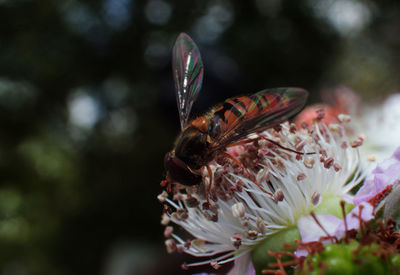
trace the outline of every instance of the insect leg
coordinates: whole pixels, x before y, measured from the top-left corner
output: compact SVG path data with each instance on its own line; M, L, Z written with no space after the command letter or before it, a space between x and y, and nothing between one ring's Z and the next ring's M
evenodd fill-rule
M209 185L207 189L205 196L206 195L207 204L208 202L209 204L209 195L210 193L213 180L212 171L209 165L206 165L207 170L209 175Z
M244 139L240 141L233 143L227 145L226 148L231 147L242 145L257 141L261 139L263 139L263 137L258 137L256 138L248 139Z
M275 145L284 150L292 152L297 154L304 155L311 155L316 153L314 152L308 152L306 153L297 151L283 146L277 142L265 137L266 136L260 136L256 138L246 139L227 145L226 148L231 147L242 145L254 142L262 139L267 141Z
M162 181L161 181L160 185L163 187L167 186L167 190L169 194L170 193L172 192L172 185L170 179L166 177L166 179Z
M306 153L297 151L283 146L277 142L265 137L260 137L263 139L275 145L284 150L298 154L303 155L309 155L316 154L316 152L308 152Z
M274 198L274 195L266 190L256 182L256 180L253 176L240 161L235 158L229 154L225 152L221 152L224 156L230 159L236 163L239 166L244 169L244 170L248 175L252 182L261 190L265 193L269 195L273 198Z

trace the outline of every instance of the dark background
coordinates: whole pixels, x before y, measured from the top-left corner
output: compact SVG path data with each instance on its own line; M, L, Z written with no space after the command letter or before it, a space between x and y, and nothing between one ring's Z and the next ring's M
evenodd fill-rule
M159 184L163 177L163 158L180 129L171 71L171 49L178 34L183 31L192 36L200 48L205 66L203 90L194 106L194 116L232 95L251 93L268 87L297 86L308 89L311 93L310 102L317 102L321 90L345 85L355 90L368 101L399 90L400 52L400 11L398 1L315 0L300 1L284 0L219 1L117 0L90 1L86 0L0 0L0 274L9 275L42 274L68 275L91 274L119 275L136 274L178 274L180 265L184 260L181 254L167 255L164 248L163 229L160 225L161 206L156 197L162 190Z

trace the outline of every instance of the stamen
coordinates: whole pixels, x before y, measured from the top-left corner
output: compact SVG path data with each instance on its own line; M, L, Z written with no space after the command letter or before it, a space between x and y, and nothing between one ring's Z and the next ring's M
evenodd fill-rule
M328 169L333 165L334 161L335 160L331 157L330 157L324 161L324 167Z
M203 261L186 264L185 265L186 268L200 266L206 265L210 264L211 266L211 262L216 262L220 264L223 264L234 260L237 256L228 259L230 260L228 261L221 261L233 255L235 254L232 252L226 254L221 256L214 259L211 259Z
M317 108L316 110L315 108L316 115L317 115L315 119L318 120L322 120L325 116L325 110L322 108Z
M167 226L164 231L164 237L166 238L170 238L172 234L173 230L173 227L171 226Z
M175 252L177 248L176 243L173 239L167 239L165 242L166 250L167 248L167 253L171 254L171 253Z
M256 223L257 228L258 232L260 232L263 236L265 233L265 222L259 217L258 216Z
M311 201L314 206L315 206L319 203L320 199L320 193L313 193L312 198L311 196Z
M298 181L302 181L307 177L304 173L300 173L299 175L298 173L297 179Z
M157 196L157 198L161 203L165 202L165 199L168 198L168 193L165 191L162 192L162 193Z
M161 217L162 217L161 220L161 225L166 226L170 221L170 219L166 213L163 213Z
M192 196L188 196L185 201L186 206L190 208L194 208L199 206L200 204L200 202L196 197Z
M243 237L242 236L240 233L235 233L231 238L232 245L237 249L241 246Z
M216 270L220 268L220 267L219 263L215 260L212 260L210 263L211 266Z
M232 208L231 206L233 216L237 218L241 218L244 217L245 213L245 208L243 204L243 203L239 202L241 203L237 203L233 205L232 204Z
M221 153L223 154L234 161L237 165L243 168L250 177L250 178L255 185L259 188L265 193L273 197L273 194L265 190L262 186L258 184L251 173L244 167L242 163L241 163L233 157L230 155L224 152Z
M201 240L184 240L175 235L170 227L165 229L165 235L176 241L176 251L183 252L198 257L210 257L206 260L196 263L184 264L184 268L207 264L217 267L226 262L233 261L240 254L247 253L262 239L287 227L289 223L293 224L299 216L309 214L309 209L318 204L327 191L339 196L344 195L362 180L361 175L363 170L360 168L358 151L348 147L348 141L341 125L328 127L322 122L315 122L305 130L297 129L292 125L284 124L279 133L273 130L266 131L261 135L255 134L245 142L239 141L238 147L229 147L226 154L219 154L215 162L209 163L209 169L203 168L204 180L202 184L190 187L173 184L175 197L169 200L167 192L159 195L167 207L161 221L166 225L170 219ZM314 214L314 219L327 236L320 239L337 239L322 228ZM313 151L315 153L302 153L298 150ZM342 151L340 147L343 142L346 146ZM283 267L288 263L280 262Z
M257 239L258 235L258 232L254 230L250 230L246 232L246 237L250 239L250 240L254 240Z
M314 162L314 158L305 158L303 162L305 167L310 169L313 168L315 160Z
M177 209L181 208L171 200L167 198L164 200L176 209Z
M340 201L340 204L342 212L344 222L345 232L345 239L344 239L347 244L349 240L349 235L347 222L345 210L345 201Z
M342 169L340 165L336 163L335 162L333 166L335 171L336 172L337 172L341 170Z
M350 146L353 148L356 148L362 145L363 144L363 140L359 138L360 139L350 142Z
M376 161L376 156L374 155L369 155L367 159L368 161L372 162Z
M347 123L351 121L351 116L344 114L339 114L338 117L339 121L343 123Z
M274 194L274 200L276 203L279 202L283 201L284 197L284 194L282 190L281 189L277 189L275 193Z

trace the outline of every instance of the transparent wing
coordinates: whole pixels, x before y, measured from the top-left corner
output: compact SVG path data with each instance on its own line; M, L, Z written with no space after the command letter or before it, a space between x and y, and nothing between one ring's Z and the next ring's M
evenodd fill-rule
M173 48L173 61L172 61L174 81L175 81L177 104L180 118L181 128L183 129L187 122L193 103L196 99L202 86L203 74L204 73L202 60L198 48L191 38L186 33L181 33L178 37Z

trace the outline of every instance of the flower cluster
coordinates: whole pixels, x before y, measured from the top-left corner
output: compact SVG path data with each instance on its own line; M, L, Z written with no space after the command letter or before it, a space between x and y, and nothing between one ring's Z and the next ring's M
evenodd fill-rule
M269 256L282 250L282 244L293 244L297 239L302 243L317 242L323 240L323 243L337 241L343 238L349 230L358 230L360 226L360 219L365 222L373 220L380 209L384 208L386 219L400 214L396 206L400 198L400 192L395 192L400 179L400 148L396 151L392 157L381 164L369 174L360 152L365 136L356 136L350 116L331 111L327 119L324 109L320 108L300 117L307 118L294 124L284 123L279 127L248 136L246 142L226 149L226 154L220 154L203 172L203 180L201 184L189 187L176 184L169 193L165 191L157 197L165 205L161 223L165 226L166 248L171 253L176 251L199 257L199 261L182 264L183 269L201 265L210 265L216 269L226 263L234 261L234 266L229 274L254 274L254 266L256 270L268 269L268 264L276 258ZM307 256L308 252L299 248L294 254L298 259ZM182 227L187 233L177 230Z

